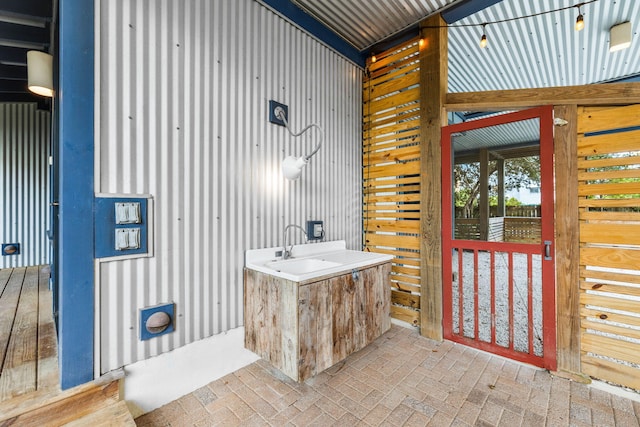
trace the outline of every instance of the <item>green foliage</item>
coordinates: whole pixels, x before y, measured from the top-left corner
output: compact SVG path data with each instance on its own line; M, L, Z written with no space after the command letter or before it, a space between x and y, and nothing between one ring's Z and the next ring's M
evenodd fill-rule
M454 202L456 207L464 207L469 215L479 203L479 190L480 166L478 162L473 163L459 164L454 165ZM539 184L540 180L540 160L539 156L533 156L505 160L505 178L504 183L506 191L523 187L532 184ZM497 161L489 161L489 190L490 204L497 205ZM506 205L512 206L516 206L521 203L515 198L510 198Z

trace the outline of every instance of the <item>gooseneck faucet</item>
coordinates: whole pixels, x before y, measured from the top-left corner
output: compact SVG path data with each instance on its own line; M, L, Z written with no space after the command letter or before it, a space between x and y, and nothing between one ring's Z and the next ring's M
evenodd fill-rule
M304 234L306 239L307 234L305 230L301 227L295 224L290 224L285 227L283 234L283 247L282 258L283 260L287 259L291 257L291 252L294 246L292 243L291 247L287 251L287 238L289 229L293 227L298 229Z

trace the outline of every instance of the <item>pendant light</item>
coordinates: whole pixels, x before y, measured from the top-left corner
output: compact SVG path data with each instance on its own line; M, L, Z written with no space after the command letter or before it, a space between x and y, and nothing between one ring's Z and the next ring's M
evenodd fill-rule
M27 52L27 63L28 85L29 90L36 94L47 97L53 97L53 69L52 65L53 61L53 57L49 54L44 52L32 50Z

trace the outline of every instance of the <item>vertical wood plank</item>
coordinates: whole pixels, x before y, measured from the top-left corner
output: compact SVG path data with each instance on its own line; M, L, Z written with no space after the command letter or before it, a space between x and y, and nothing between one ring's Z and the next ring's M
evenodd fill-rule
M316 283L317 289L317 333L316 356L316 368L318 373L323 371L333 365L332 332L332 312L331 303L330 282L326 280Z
M579 287L579 263L574 261L579 259L578 183L577 178L577 105L562 105L554 107L554 116L568 121L568 125L555 127L554 144L556 190L555 213L556 238L555 243L556 256L557 322L557 370L580 374L580 340Z
M422 336L438 340L443 340L442 319L442 255L441 226L442 222L441 189L441 126L446 125L446 115L443 107L447 90L448 43L446 24L439 14L430 17L423 21L421 32L424 42L420 52L420 97L421 115L420 119L421 137L421 199L421 252L422 256L421 271L422 282L421 287L421 307L420 326Z
M364 270L362 274L365 274L364 283L368 284L365 289L365 295L367 302L367 343L370 343L389 329L391 324L390 309L390 305L391 291L389 286L380 286L379 283L388 283L391 272L391 263L386 263L370 269Z
M316 320L317 294L317 283L298 287L298 308L299 330L299 353L298 380L302 381L313 376L317 373L316 368L316 353L315 348L317 341L317 324Z
M278 279L274 278L274 288L279 288L280 292L279 329L273 332L280 335L278 336L281 350L281 368L282 372L294 379L299 380L298 371L299 337L299 333L298 312L297 308L298 302L298 284L287 280ZM276 320L277 314L272 317Z
M375 282L371 281L370 277L375 275L376 267L360 271L358 279L354 281L354 294L353 305L354 327L354 351L357 351L365 347L367 343L367 331L368 323L367 324L368 313L373 309L367 305L367 289L371 288Z
M333 346L333 356L334 362L343 359L353 351L354 345L353 337L354 325L353 311L354 299L354 283L350 275L345 275L330 280L333 314L332 312L333 322L332 340Z
M380 267L381 273L380 281L383 285L377 289L378 301L376 302L379 308L376 313L376 316L381 319L381 330L375 335L374 339L386 332L391 328L391 318L390 314L391 308L391 290L389 285L392 268L392 263L386 263Z

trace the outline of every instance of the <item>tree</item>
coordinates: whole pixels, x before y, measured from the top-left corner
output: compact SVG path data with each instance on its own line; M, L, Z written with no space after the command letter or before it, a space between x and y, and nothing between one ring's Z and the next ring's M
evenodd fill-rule
M467 218L471 217L475 206L479 204L480 172L480 166L478 162L454 165L454 176L455 188L454 190L455 206L463 209L463 217ZM539 156L531 156L505 160L505 190L509 190L519 188L531 184L539 184L540 180L540 163ZM489 197L497 197L497 162L494 160L489 162Z

